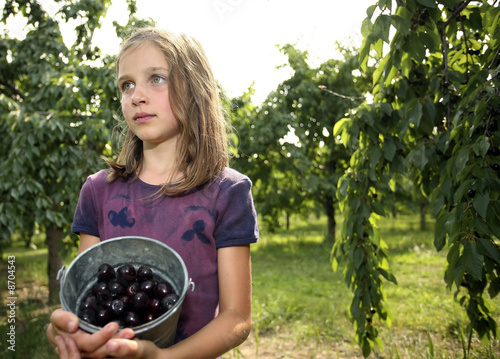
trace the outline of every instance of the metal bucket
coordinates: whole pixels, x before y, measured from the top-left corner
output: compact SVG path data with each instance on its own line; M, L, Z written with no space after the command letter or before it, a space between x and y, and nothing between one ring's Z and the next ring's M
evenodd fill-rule
M60 301L64 310L77 314L79 307L87 292L97 281L96 276L98 268L102 263L107 263L116 268L126 263L131 264L137 269L142 264L149 266L155 274L169 281L175 292L179 295L179 299L169 311L152 321L133 328L136 338L153 341L159 347L168 347L174 343L178 320L184 299L190 286L194 289L194 283L190 280L184 262L177 252L168 246L156 240L144 237L126 236L102 241L86 250L77 256L67 268L63 266L57 275L60 282ZM79 327L86 332L94 333L100 330L98 326L79 320Z

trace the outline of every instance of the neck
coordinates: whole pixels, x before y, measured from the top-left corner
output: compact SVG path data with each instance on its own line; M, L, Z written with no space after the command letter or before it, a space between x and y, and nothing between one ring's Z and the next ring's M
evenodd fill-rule
M164 144L155 146L148 145L144 145L143 152L143 160L139 177L141 180L149 184L160 185L165 183L168 181L173 181L180 178L180 174L175 167L175 146L166 146Z

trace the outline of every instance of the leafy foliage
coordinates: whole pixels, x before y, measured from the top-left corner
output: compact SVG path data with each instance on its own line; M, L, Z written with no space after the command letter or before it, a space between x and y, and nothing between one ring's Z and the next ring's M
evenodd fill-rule
M335 194L338 179L345 169L348 157L347 152L334 137L331 130L336 122L351 108L358 106L365 99L362 95L367 89L368 82L364 76L352 72L358 67L357 54L352 50L338 47L345 59L341 60L331 59L316 68L311 68L307 62L308 52L300 51L289 44L282 47L281 51L287 55L289 65L293 71L292 76L277 87L260 107L253 107L250 102L249 94L233 100L232 107L234 124L239 136L238 148L241 149L234 164L256 180L255 198L260 213L267 222L270 228L277 228L281 213L306 215L314 211L326 213L329 220L329 234L333 239L335 226L334 218L336 201ZM330 90L342 91L342 94Z
M390 325L390 315L384 303L382 280L397 281L388 269L384 243L378 235L377 222L393 204L391 194L403 177L409 178L417 189L432 202L432 213L436 217L435 244L438 251L448 246L448 261L445 276L447 286L456 290L456 296L469 316L469 345L474 330L481 339L487 340L499 334L496 320L491 315L490 300L500 292L500 258L499 243L500 201L499 160L500 133L498 127L500 112L499 94L500 48L499 8L495 1L414 0L400 1L381 0L366 11L368 16L363 25L364 41L360 51L361 68L366 71L371 57L378 61L373 77L373 103L363 105L348 117L336 124L333 134L341 136L345 145L353 151L349 169L339 182L337 194L347 219L342 232L342 240L334 246L334 268L338 258L347 257L345 279L355 293L351 309L359 343L367 357L377 342L377 330L373 324L373 314ZM384 43L389 45L384 56Z
M77 19L80 24L76 26L76 41L68 48L63 41L59 23L47 13L37 1L20 1L8 0L5 4L1 21L6 25L14 15L23 16L27 19L25 39L11 38L7 31L0 39L0 126L2 130L0 188L1 197L0 204L0 225L3 241L8 240L12 233L18 232L29 242L35 230L46 231L49 244L49 282L53 284L50 288L56 290L55 274L60 267L57 253L64 231L68 232L81 185L86 176L102 166L100 158L103 154L110 155L108 143L111 129L117 124L118 102L112 58L102 56L99 49L92 46L92 37L112 1L98 1L88 0L59 2L60 10L56 15L66 21Z

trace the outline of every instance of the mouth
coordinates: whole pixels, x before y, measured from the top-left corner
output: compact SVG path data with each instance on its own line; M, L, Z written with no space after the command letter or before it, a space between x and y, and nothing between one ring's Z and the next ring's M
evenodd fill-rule
M133 118L136 123L142 123L146 122L151 119L155 117L155 115L147 113L136 113Z

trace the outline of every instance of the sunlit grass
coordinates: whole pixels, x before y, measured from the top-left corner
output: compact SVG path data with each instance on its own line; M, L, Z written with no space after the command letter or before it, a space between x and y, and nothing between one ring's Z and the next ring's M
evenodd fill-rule
M293 219L289 230L282 229L274 233L268 233L262 227L260 241L252 247L253 289L253 336L257 338L277 338L288 341L300 348L307 345L313 348L307 357L314 358L321 350L322 358L343 358L360 357L360 351L354 338L353 328L347 311L353 294L346 286L342 274L342 261L338 272L333 272L330 261L331 245L325 244L326 218L312 217L306 220ZM453 291L446 288L443 277L446 261L446 248L438 254L433 245L432 223L428 223L428 229L420 231L418 215L411 214L380 220L380 232L388 247L391 269L398 281L398 285L386 282L387 303L395 318L390 328L376 322L380 327L380 334L385 346L383 350L377 350L376 358L463 358L462 341L467 321L465 313L453 298ZM25 244L18 241L5 251L3 258L9 255L16 255L18 293L19 297L17 330L18 338L16 358L57 358L45 337L45 327L54 308L46 306L47 292L46 282L47 250L42 239L36 243L37 249L26 248ZM500 356L500 345L498 341L489 346L483 345L475 338L470 358L492 359ZM0 317L0 334L4 337L6 317ZM12 358L12 354L2 347L0 357ZM497 297L493 302L500 308L500 301ZM497 308L496 316L500 319L500 312ZM342 218L337 221L340 230ZM3 286L1 295L6 298Z

